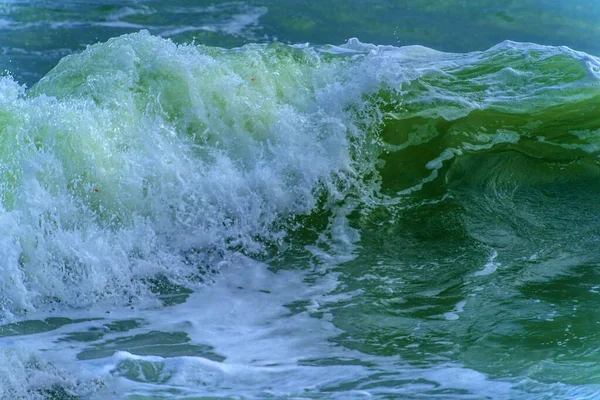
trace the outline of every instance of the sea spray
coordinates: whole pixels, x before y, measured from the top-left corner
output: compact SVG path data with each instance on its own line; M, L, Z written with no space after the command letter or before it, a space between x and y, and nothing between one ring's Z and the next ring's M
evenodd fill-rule
M360 100L362 94L350 83L346 91L337 87L337 66L348 62L343 59L325 63L313 49L300 50L283 46L251 46L231 51L176 44L143 32L114 39L62 60L56 68L27 93L8 77L2 80L2 217L11 231L6 230L3 302L6 314L31 310L45 303L84 307L102 298L128 301L144 292L145 280L159 275L184 285L197 281L198 274L239 252L251 254L261 251L263 242L277 242L285 233L285 219L313 211L321 197L338 202L362 182L371 164L359 161L369 154L364 132L355 126L343 106Z

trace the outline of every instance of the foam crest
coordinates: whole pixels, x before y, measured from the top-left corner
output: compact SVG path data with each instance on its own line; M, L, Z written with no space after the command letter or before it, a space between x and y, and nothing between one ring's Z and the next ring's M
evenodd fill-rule
M343 106L361 98L361 91L328 90L336 72L335 66L323 65L313 50L299 51L279 46L249 46L239 52L180 45L143 33L117 38L65 59L27 94L9 78L3 79L0 127L3 134L2 202L4 209L0 216L6 228L3 243L5 287L3 302L6 314L31 310L48 302L83 307L108 296L117 302L144 294L144 279L161 274L181 284L191 284L202 269L239 252L260 253L264 242L278 241L284 235L282 222L295 215L311 213L323 194L331 200L342 199L348 189L362 180L355 154L362 141Z

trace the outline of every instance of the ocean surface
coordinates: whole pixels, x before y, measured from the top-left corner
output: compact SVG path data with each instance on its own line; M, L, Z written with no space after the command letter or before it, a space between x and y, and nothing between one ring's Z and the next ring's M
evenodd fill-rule
M595 1L523 0L343 0L162 1L142 0L8 0L0 4L0 400L223 399L600 399L600 58L600 3Z

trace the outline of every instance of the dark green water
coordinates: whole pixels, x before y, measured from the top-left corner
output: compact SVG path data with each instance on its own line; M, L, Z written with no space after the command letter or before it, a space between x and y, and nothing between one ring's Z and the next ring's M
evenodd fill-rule
M600 242L600 64L597 40L600 7L593 2L385 1L231 2L179 1L0 2L0 66L11 74L0 80L0 355L0 399L306 399L594 399L600 396L599 330Z

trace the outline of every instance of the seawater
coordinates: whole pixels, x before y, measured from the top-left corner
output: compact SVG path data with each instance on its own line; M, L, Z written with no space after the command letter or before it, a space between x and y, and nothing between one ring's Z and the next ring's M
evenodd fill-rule
M595 398L600 395L598 352L599 250L600 138L600 60L593 55L596 43L584 35L598 9L586 3L509 2L501 8L486 1L435 3L374 1L366 10L360 3L319 3L307 10L300 2L260 3L148 2L12 2L1 4L1 61L7 70L0 82L0 399L279 399L411 399L518 399ZM522 21L540 20L538 31Z

